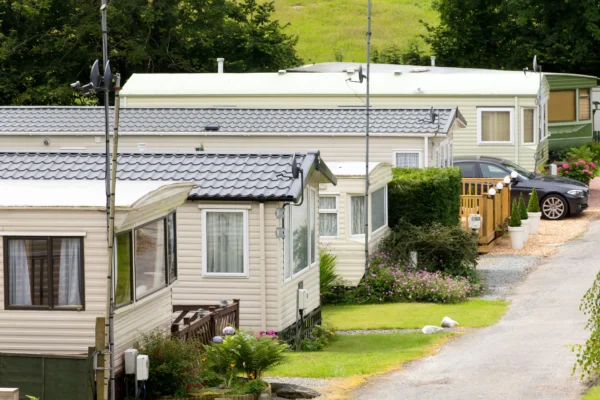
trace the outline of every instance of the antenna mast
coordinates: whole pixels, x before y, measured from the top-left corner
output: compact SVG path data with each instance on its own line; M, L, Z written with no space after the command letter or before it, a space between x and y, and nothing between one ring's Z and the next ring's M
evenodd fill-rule
M367 273L369 266L369 185L369 135L370 129L369 125L370 121L370 58L371 48L370 50L371 42L371 0L367 0L367 27L366 38L367 42L366 57L366 135L366 152L365 175L365 210L364 214L365 224L365 274Z

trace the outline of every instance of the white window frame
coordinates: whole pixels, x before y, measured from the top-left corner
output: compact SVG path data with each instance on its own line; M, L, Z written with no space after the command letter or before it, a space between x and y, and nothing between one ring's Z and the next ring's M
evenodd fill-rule
M311 249L310 242L308 242L307 254L308 266L298 272L294 272L293 261L293 249L294 245L293 241L292 222L292 214L295 207L293 203L288 203L288 211L285 215L285 231L286 239L284 239L283 251L284 251L283 260L284 258L283 279L284 283L288 282L303 274L319 264L319 237L318 200L319 196L317 190L312 187L307 187L303 193L303 202L307 201L307 236L310 240L310 214L315 212L315 253L315 262L311 262ZM309 192L312 192L315 199L316 206L314 211L310 204L310 199ZM339 215L338 217L338 235L339 233ZM285 259L289 260L287 266L285 262ZM289 243L289 248L286 248L286 243Z
M521 107L520 121L521 137L521 145L537 145L536 134L538 126L537 120L538 118L536 107ZM525 127L524 123L525 121L524 116L525 110L533 110L533 142L525 142Z
M396 155L399 154L404 154L417 153L418 155L419 160L419 164L418 168L423 168L423 150L421 149L404 149L400 150L392 150L392 166L397 168L396 161Z
M249 278L249 240L248 217L248 211L245 209L226 209L212 208L210 209L202 209L202 271L203 277L234 278ZM245 270L241 273L216 273L207 271L207 234L206 230L207 226L207 214L212 212L219 213L243 213L243 223L244 241L243 245L244 255L243 259L244 263L243 268Z
M352 197L363 197L364 200L365 195L363 194L348 194L347 199L347 203L348 203L347 207L348 211L347 216L348 214L347 225L347 234L349 238L356 239L364 238L365 234L353 234L352 231ZM368 210L364 210L367 214L368 216ZM364 225L364 221L363 219L363 223Z
M384 190L384 225L376 229L371 231L371 234L375 234L384 229L388 227L388 192L387 185L383 185L374 190L370 192L370 195L375 192L383 188ZM369 218L370 218L369 227L373 228L372 216L373 202L371 200L369 203L370 209ZM360 235L363 236L365 235Z
M336 220L337 224L336 229L337 235L333 236L326 236L322 235L319 229L319 238L338 238L340 235L340 225L339 202L340 200L339 195L332 195L324 194L318 196L318 199L323 198L335 198L335 209L321 209L319 205L318 208L319 221L320 219L320 214L336 214Z
M514 112L515 111L513 107L477 107L477 139L478 145L514 145L514 117L515 119ZM482 112L509 112L510 124L510 128L509 133L510 137L509 141L482 141Z

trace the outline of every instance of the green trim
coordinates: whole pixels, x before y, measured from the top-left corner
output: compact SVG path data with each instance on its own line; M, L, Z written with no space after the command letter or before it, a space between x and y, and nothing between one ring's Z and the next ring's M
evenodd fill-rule
M357 97L353 93L349 94L345 93L329 94L295 94L291 93L285 94L230 94L226 95L220 94L124 94L121 92L120 97L137 98L151 98L155 99L164 98L191 98L195 97L204 98L224 98L267 97L305 97L309 98L318 97ZM536 98L538 94L520 94L498 95L444 94L416 94L412 95L408 94L371 94L371 97L409 98L422 97L457 98L501 98L514 99L514 97L523 98ZM126 106L130 108L131 106Z

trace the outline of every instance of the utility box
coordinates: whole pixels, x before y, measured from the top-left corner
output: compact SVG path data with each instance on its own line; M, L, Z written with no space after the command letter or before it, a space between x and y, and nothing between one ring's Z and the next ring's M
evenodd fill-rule
M298 309L300 310L304 310L309 307L308 306L308 291L305 289L299 289L298 292Z
M468 225L469 229L474 230L479 230L481 227L481 216L478 214L469 214Z
M127 349L124 354L125 374L127 375L131 375L136 373L136 359L139 353L137 349Z
M136 381L144 381L148 380L149 374L149 359L147 355L138 355L136 358Z

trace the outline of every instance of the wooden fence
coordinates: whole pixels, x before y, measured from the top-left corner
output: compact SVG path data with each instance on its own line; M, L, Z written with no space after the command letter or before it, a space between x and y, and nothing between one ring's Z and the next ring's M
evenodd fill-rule
M221 336L223 328L230 326L239 329L240 308L239 307L240 301L236 299L232 304L226 306L206 305L173 305L173 321L171 327L171 333L183 340L192 339L196 339L205 344L210 344L215 336ZM205 315L199 310L204 310Z
M502 231L498 229L506 220L510 213L510 185L506 186L501 190L496 189L498 183L503 182L503 178L492 178L488 179L474 178L462 178L462 187L460 211L461 224L467 232L472 232L472 228L469 225L469 214L479 214L481 218L481 225L478 234L479 251L484 253L488 251L494 240L502 234ZM490 188L494 188L497 192L495 196L489 196L488 193Z

